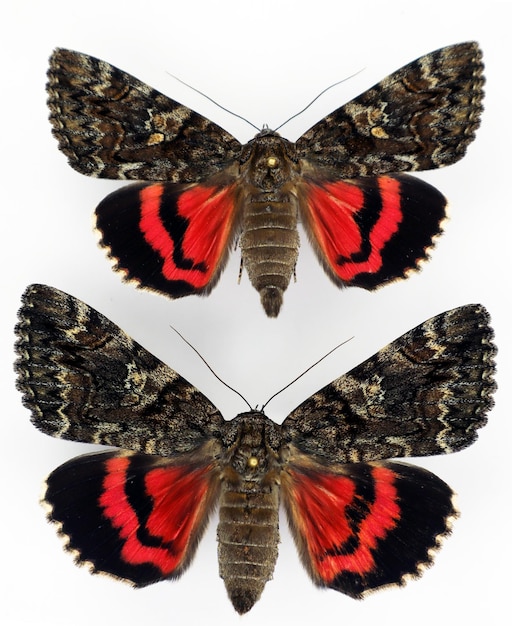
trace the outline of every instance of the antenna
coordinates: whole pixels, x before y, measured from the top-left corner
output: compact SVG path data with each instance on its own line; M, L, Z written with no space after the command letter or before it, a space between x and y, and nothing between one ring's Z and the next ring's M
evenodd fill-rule
M325 93L329 90L338 85L354 77L363 71L364 67L353 74L334 83L324 89L310 102L302 109L298 112L293 115L275 129L276 132L281 128L292 120L300 115L304 112L319 98Z
M171 329L196 353L206 366L217 379L226 387L235 393L246 403L250 410L253 410L253 408L243 395L238 391L225 382L213 369L206 360L194 346L174 327L171 325Z
M353 339L352 337L340 343L325 354L319 359L311 365L295 378L281 389L272 395L262 406L260 410L263 412L264 408L278 395L289 387L331 354L340 347L347 343Z
M221 109L244 121L259 132L261 129L241 115L234 112L220 104L215 100L200 90L194 87L170 72L167 72L170 76L179 82L202 96L214 104ZM334 83L324 89L304 107L298 112L293 115L273 130L276 132L285 125L308 109L314 102L330 89L354 77L363 71L364 67L353 74Z
M240 119L244 121L255 129L259 132L261 129L244 117L234 112L223 106L216 101L212 98L198 89L187 83L178 77L169 72L168 73L169 75L179 82L202 96L214 104L221 109Z
M264 403L259 411L263 413L265 407L277 396L297 381L336 350L353 339L353 336L335 346L315 362L307 368L295 378L281 389L275 393ZM170 325L170 328L196 353L210 371L224 386L232 391L240 397L247 405L251 411L255 410L240 392L225 382L213 369L201 354L174 326Z

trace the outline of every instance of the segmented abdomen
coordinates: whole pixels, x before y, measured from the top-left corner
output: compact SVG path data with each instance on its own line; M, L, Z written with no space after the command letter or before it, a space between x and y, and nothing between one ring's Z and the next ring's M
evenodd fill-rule
M260 597L266 583L272 577L277 557L277 548L279 540L278 514L279 504L279 494L277 485L269 485L263 493L260 485L257 493L248 481L235 490L224 487L220 500L218 535L218 551L220 575L224 580L228 594L236 610L241 614L247 612Z
M299 238L297 228L297 207L292 196L266 193L256 197L248 198L244 210L243 232L240 241L243 262L252 285L259 291L262 304L268 316L277 317L282 303L282 296L289 283L297 261L299 245Z

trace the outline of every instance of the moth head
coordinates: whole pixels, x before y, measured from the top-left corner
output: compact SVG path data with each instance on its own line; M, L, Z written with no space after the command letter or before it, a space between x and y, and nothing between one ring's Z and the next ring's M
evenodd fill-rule
M259 473L264 473L270 469L278 456L282 438L280 427L273 422L260 411L254 410L239 415L234 419L225 423L222 439L226 448L225 460L240 476L252 475Z

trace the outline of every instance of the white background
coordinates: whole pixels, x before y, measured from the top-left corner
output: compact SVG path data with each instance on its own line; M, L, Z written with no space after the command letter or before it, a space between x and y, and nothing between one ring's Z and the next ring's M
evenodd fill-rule
M302 568L283 518L279 564L261 599L243 620L244 624L274 624L283 619L298 626L304 624L504 624L510 617L510 406L511 383L510 281L511 143L510 92L512 10L510 2L380 2L251 0L111 2L92 0L82 3L28 0L4 2L1 19L2 108L1 123L2 222L1 413L2 466L0 623L15 624L238 624L241 619L232 609L217 571L214 519L190 568L179 581L161 583L140 591L73 566L37 502L42 480L53 468L90 447L45 437L34 428L13 384L13 330L21 293L29 283L42 282L63 289L94 306L201 389L229 419L246 408L239 399L219 383L168 326L173 324L196 346L219 374L254 404L260 404L337 343L354 335L353 339L269 405L267 414L279 423L300 401L404 332L433 315L462 304L481 301L491 312L500 351L496 405L475 446L455 455L417 461L437 473L457 491L462 515L431 570L404 588L385 590L359 603L335 592L315 589ZM483 46L487 78L484 120L467 155L459 164L423 175L449 198L451 218L424 272L372 294L357 289L339 290L326 278L303 237L296 282L289 287L279 319L267 320L246 275L238 286L239 253L235 251L215 291L207 298L192 297L173 302L122 283L97 245L91 219L95 205L119 183L85 178L70 168L51 135L45 93L47 60L54 46L68 47L105 59L209 117L244 142L253 136L254 130L172 79L171 72L257 125L275 127L304 106L326 86L363 68L361 73L328 92L281 133L293 141L319 119L405 63L441 46L474 38Z

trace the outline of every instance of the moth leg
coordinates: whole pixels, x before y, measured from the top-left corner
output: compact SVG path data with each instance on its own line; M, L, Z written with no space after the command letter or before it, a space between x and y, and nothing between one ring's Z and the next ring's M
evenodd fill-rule
M240 284L241 282L242 275L243 271L243 257L241 257L240 261L240 265L238 277L237 284Z

